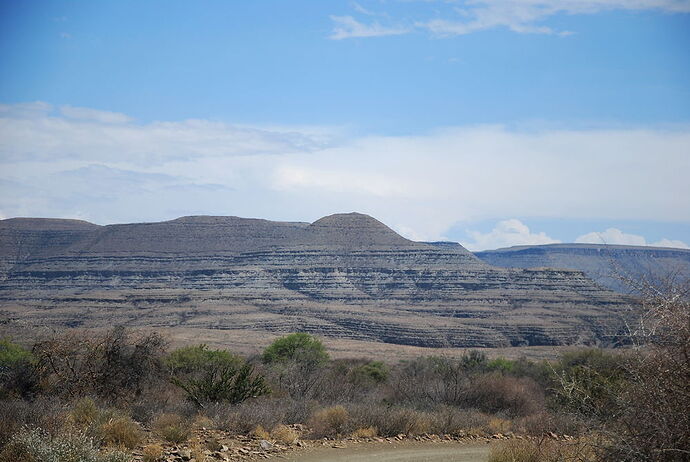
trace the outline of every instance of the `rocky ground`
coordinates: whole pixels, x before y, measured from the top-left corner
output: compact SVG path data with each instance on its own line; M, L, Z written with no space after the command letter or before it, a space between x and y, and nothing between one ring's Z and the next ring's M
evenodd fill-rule
M349 449L367 447L381 451L388 447L392 449L409 447L420 448L427 444L431 447L442 445L464 445L470 447L485 446L512 438L523 439L527 437L511 433L487 435L427 435L409 436L402 434L392 437L386 437L327 439L302 439L307 430L301 425L289 426L298 436L292 441L278 441L250 435L231 435L220 430L198 429L187 443L175 445L150 436L145 444L132 452L135 461L143 461L147 447L160 447L161 461L172 462L250 461L269 459L277 459L300 460L302 454L306 459L316 453L321 455L325 449L332 449L339 453L347 453ZM550 434L548 438L566 441L574 440L571 436Z

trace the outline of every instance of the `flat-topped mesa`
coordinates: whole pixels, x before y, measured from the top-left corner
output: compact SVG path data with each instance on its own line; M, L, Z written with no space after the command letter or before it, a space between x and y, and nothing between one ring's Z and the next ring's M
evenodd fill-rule
M282 246L297 239L301 230L307 227L309 223L287 222L277 222L266 220L219 216L191 216L163 222L108 225L90 239L69 250L79 253L130 255L141 254L235 254Z
M547 244L549 245L521 246L476 252L477 256L489 264L501 267L522 268L532 268L543 267L576 269L582 271L603 286L626 293L633 289L623 281L637 282L644 281L672 281L681 284L690 278L690 249L594 244Z
M18 230L45 231L67 231L92 230L100 228L100 226L83 220L71 219L43 218L28 218L18 217L14 218L0 220L0 230L7 230L11 229Z
M115 323L143 327L173 327L236 331L236 335L257 335L301 331L332 337L425 346L459 346L463 347L556 344L605 341L618 330L617 317L627 303L620 296L603 290L581 273L572 271L509 269L491 267L459 245L412 242L370 216L354 213L330 215L311 224L231 217L191 216L164 222L98 226L81 223L37 221L38 232L31 229L31 221L0 223L0 309L7 318L29 325L104 327ZM17 249L31 249L17 258Z
M71 246L82 241L100 229L99 225L80 220L43 218L13 218L0 221L0 259L10 263L33 257L43 257L63 253Z

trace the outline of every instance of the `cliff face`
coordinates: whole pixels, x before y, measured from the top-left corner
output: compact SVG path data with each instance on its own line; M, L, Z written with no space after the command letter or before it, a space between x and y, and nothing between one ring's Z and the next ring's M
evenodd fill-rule
M440 246L408 241L371 217L359 214L338 214L311 223L283 223L233 217L186 217L168 222L102 226L67 220L14 219L0 221L0 248L3 252L0 279L0 310L3 318L35 325L101 327L117 324L152 327L179 327L274 333L305 331L331 337L434 347L464 347L562 344L608 342L628 309L623 297L602 289L580 271L500 268L490 266L460 246Z
M632 288L623 280L628 279L635 281L673 279L677 282L687 281L690 277L690 250L684 249L611 245L581 244L551 244L534 246L521 246L474 253L477 257L492 265L513 268L529 268L546 267L567 268L582 271L602 286L624 293L630 292Z

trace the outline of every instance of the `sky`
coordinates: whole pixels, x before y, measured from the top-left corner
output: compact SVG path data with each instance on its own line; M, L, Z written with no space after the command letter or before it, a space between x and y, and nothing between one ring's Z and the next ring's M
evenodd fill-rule
M23 216L78 218L101 224L165 220L187 215L226 215L309 222L333 213L357 211L371 215L413 240L452 240L474 251L532 243L585 242L690 248L690 0L314 0L78 1L0 0L0 218Z

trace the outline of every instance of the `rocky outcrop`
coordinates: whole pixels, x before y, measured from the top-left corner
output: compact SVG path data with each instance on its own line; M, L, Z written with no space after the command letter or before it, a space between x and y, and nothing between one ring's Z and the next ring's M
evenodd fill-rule
M233 217L186 217L166 222L101 226L67 220L0 220L2 275L0 279L0 309L5 319L22 319L25 323L93 327L123 324L132 326L165 327L280 333L304 331L332 337L433 347L469 347L612 342L627 311L627 300L600 287L580 271L557 269L514 269L493 267L459 246L442 246L408 241L368 215L337 214L309 223L283 223Z
M638 283L656 283L670 280L676 283L684 283L690 279L690 250L685 249L614 245L580 244L549 244L551 245L520 246L474 253L477 257L492 265L513 268L537 268L542 267L567 268L582 271L602 286L624 293L630 293Z

